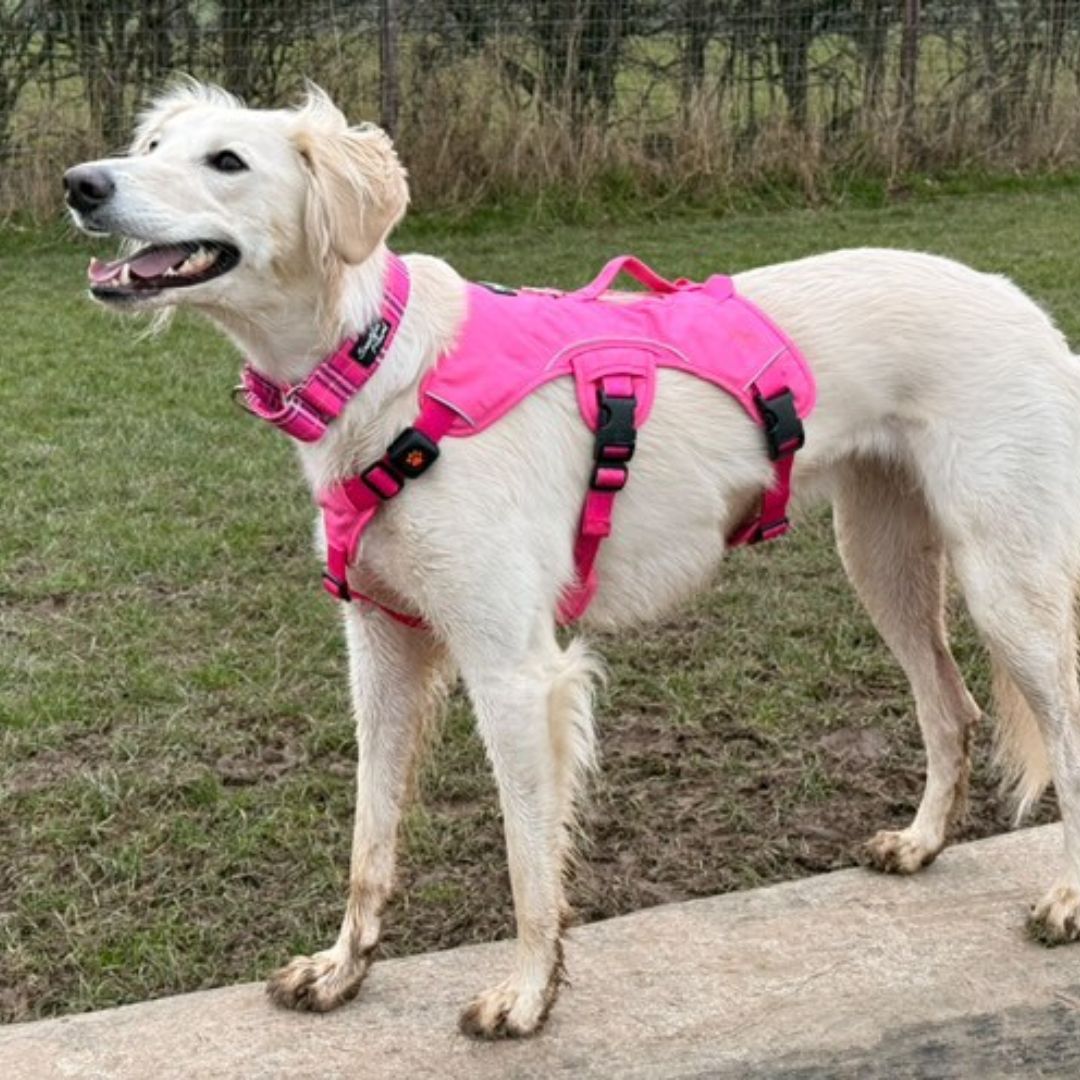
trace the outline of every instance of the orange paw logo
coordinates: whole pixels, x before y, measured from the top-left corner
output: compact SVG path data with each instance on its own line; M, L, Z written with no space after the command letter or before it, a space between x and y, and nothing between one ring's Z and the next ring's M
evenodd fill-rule
M406 466L412 469L420 469L425 463L425 456L422 450L416 449L409 451L405 458L405 462Z

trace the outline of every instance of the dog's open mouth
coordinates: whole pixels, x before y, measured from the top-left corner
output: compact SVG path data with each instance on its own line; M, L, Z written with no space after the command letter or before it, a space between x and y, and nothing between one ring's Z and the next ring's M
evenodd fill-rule
M235 267L240 260L240 252L234 245L218 241L191 241L177 244L147 246L129 257L108 262L92 259L88 271L91 294L100 299L107 300L134 299L159 293L164 290L202 284L224 274Z

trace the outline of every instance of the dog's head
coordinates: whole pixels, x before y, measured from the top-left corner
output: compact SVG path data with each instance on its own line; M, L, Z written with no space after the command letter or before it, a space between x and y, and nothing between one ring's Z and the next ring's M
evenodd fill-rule
M352 128L323 92L313 87L301 107L278 111L250 110L220 89L189 83L159 98L141 119L129 155L78 165L63 176L67 202L78 226L89 233L122 237L131 253L111 262L92 261L89 272L91 295L109 306L143 310L183 304L222 311L249 311L266 303L269 295L303 279L332 280L343 265L363 262L401 218L409 198L406 180L389 138L375 126Z

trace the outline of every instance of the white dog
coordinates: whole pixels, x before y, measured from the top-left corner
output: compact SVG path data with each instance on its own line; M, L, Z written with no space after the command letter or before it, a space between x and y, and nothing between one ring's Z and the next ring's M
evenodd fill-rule
M928 757L927 786L915 820L903 831L877 833L866 849L879 869L912 873L935 858L965 794L971 732L979 714L950 653L943 618L943 582L948 558L993 659L998 693L999 749L1023 811L1053 779L1065 822L1064 867L1030 917L1036 935L1053 944L1080 936L1080 693L1076 674L1073 600L1080 563L1080 366L1047 316L1011 283L936 257L899 251L849 250L742 273L734 282L802 348L818 382L818 399L794 473L795 492L831 497L843 563L873 620L910 679ZM371 961L394 876L395 838L423 727L450 673L464 679L500 789L518 931L516 964L506 980L477 997L461 1016L464 1031L486 1037L527 1035L539 1029L558 992L566 907L562 880L576 800L593 757L591 691L597 667L579 642L562 649L555 635L555 606L574 573L572 550L591 453L590 434L575 413L572 379L544 386L483 435L445 441L442 461L383 512L366 534L353 585L426 620L424 631L400 626L377 611L344 605L359 754L356 818L348 902L339 938L329 950L291 960L268 984L275 1002L297 1008L329 1010L354 996ZM127 312L189 306L216 321L267 377L299 381L346 336L364 328L379 310L389 234L407 207L406 177L385 134L370 126L354 128L319 91L296 110L250 111L219 90L189 85L162 97L141 121L129 156L80 165L65 176L69 204L83 229L152 245L127 263L95 268L97 299ZM759 430L730 396L691 376L665 370L649 425L599 563L600 589L586 622L625 628L657 615L707 583L724 551L724 539L771 478ZM419 379L452 344L463 314L464 281L438 258L409 256L412 290L403 321L379 374L319 442L300 447L301 463L314 490L376 460L415 414Z

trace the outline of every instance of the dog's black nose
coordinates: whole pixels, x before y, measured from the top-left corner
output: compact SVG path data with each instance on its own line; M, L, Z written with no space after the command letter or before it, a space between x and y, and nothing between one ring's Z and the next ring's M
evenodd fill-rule
M83 165L72 168L66 172L63 179L67 203L74 209L81 212L89 212L99 207L108 200L115 190L115 183L107 170L99 167Z

